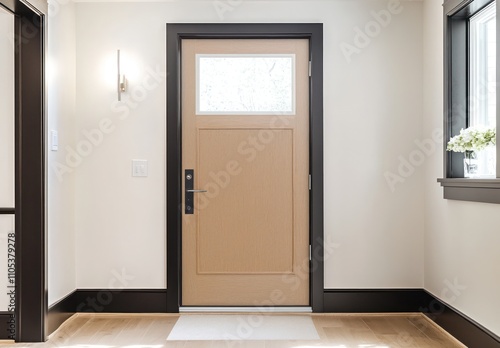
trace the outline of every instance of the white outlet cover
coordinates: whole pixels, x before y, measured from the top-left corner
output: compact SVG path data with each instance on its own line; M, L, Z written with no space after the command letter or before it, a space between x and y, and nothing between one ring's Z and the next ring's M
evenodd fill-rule
M132 160L132 176L135 177L148 177L148 161L146 160Z

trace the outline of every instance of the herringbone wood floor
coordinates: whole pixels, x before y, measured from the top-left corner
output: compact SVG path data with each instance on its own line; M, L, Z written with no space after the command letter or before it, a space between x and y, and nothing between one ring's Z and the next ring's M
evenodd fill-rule
M338 348L446 348L465 347L421 314L367 315L335 315L329 314L311 315L320 336L321 341L184 341L178 342L166 341L169 333L178 319L179 315L153 314L149 315L107 314L77 314L71 318L44 343L30 344L2 344L0 348L14 347L81 348L113 348L117 347L138 348L214 348L218 347L237 348L304 348L315 347Z

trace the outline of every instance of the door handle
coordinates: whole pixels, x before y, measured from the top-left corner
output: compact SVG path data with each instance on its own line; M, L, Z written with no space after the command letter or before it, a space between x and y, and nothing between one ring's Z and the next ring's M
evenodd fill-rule
M206 190L198 189L194 189L194 170L192 169L186 169L185 172L185 214L194 214L195 207L194 206L194 193L204 193L208 191Z

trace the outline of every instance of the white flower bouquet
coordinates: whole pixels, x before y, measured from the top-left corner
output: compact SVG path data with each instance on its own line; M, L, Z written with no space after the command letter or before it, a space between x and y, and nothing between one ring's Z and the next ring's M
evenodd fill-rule
M496 127L491 128L469 127L469 128L461 130L459 135L455 136L451 138L447 145L447 151L471 153L478 151L484 150L486 147L496 145Z
M461 129L460 134L451 138L447 145L447 151L460 152L465 153L464 160L464 177L467 178L481 177L480 170L476 152L484 150L488 147L496 145L496 128L472 127L465 129Z

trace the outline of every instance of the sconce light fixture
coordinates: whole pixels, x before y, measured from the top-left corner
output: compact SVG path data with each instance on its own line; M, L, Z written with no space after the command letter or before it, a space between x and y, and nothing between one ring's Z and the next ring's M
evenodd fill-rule
M124 74L123 76L121 73L120 54L120 50L117 50L117 64L118 76L117 83L118 101L121 101L121 96L123 92L126 92L128 83L126 78Z

